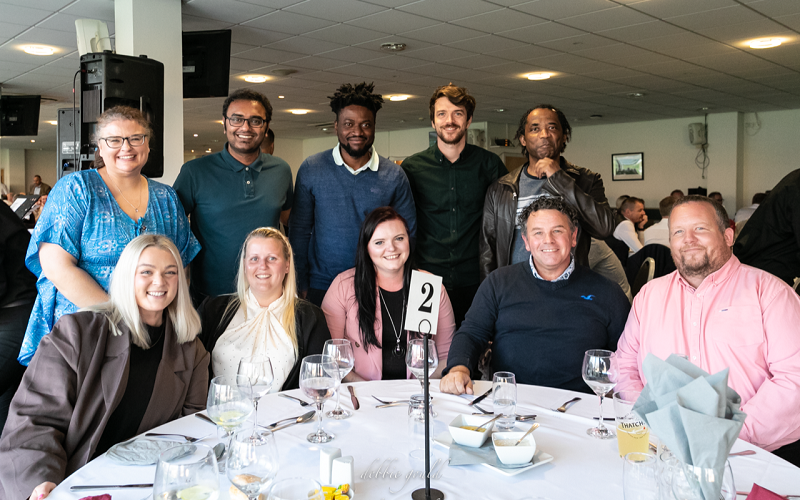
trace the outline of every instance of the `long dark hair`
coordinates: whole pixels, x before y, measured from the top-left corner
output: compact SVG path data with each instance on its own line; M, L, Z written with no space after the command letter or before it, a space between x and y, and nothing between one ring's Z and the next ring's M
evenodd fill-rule
M355 294L358 307L359 328L364 349L369 352L369 345L381 349L381 344L375 333L374 326L376 315L377 278L374 264L368 252L368 245L378 225L386 221L398 220L402 222L408 235L409 231L408 225L405 219L390 206L376 208L366 217L361 226L356 256L354 283ZM413 248L410 248L409 256L404 265L403 292L404 298L407 299L411 276Z

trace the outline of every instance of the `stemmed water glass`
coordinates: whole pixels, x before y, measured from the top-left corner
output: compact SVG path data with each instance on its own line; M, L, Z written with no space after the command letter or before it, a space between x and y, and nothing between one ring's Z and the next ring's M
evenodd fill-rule
M240 361L237 374L248 378L251 384L253 407L254 405L255 425L258 425L258 416L257 412L258 402L261 397L267 394L270 390L274 381L273 369L269 357L265 355L254 355L243 357Z
M326 341L324 345L323 353L332 357L337 363L339 370L340 381L354 368L354 353L350 341L346 339L332 339ZM335 409L325 414L327 417L335 419L345 419L351 416L351 412L340 407L340 399L341 385L337 391L337 404Z
M600 411L597 427L587 429L587 434L596 438L603 439L609 439L614 437L614 434L605 427L603 423L602 404L604 396L615 386L617 377L617 365L615 352L599 349L586 350L582 366L582 376L587 385L600 397Z
M256 500L278 473L279 462L277 448L273 434L269 431L257 428L253 429L239 430L232 440L226 464L227 475L230 482L251 500Z
M193 444L182 444L170 448L161 453L157 464L153 487L153 499L166 499L189 498L201 500L216 499L219 494L219 479L214 451L208 446Z
M318 417L318 432L307 435L307 441L314 443L326 443L334 439L334 435L326 433L322 427L324 402L331 397L340 385L341 380L337 363L332 356L321 354L307 356L302 360L299 380L299 384L304 394L313 400L316 404Z
M251 398L252 392L249 378L240 375L217 376L210 382L207 404L207 411L209 418L225 431L225 442L226 450L230 449L230 441L234 430L248 419L253 410L253 404Z
M428 359L426 364L424 352L424 338L415 338L409 340L406 356L406 364L409 370L418 379L424 394L424 372L427 364L428 374L429 376L438 368L438 355L434 341L431 339L428 340Z

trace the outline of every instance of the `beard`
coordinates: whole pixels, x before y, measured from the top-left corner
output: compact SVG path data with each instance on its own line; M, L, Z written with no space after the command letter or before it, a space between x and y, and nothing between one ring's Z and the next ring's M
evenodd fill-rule
M676 256L673 252L673 259L680 274L685 277L697 277L704 278L717 271L728 261L731 255L730 249L726 254L710 256L708 251L705 247L701 256L695 252L695 256L688 256L681 251Z
M365 142L363 147L360 149L356 149L352 147L346 142L340 142L341 148L351 157L355 159L361 158L371 150L374 140L369 142Z
M529 141L526 145L526 149L530 157L538 160L548 158L556 160L560 157L562 148L557 144L551 141L537 140L532 145Z
M466 134L466 129L459 128L455 133L456 135L451 139L447 139L445 135L444 127L441 128L436 130L437 136L443 143L450 145L454 145L459 143L463 139ZM445 126L445 127L451 125L449 124Z

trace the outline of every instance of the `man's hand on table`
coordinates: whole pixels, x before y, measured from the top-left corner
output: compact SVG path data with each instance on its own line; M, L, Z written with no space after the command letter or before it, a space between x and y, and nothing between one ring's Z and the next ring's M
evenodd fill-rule
M439 386L441 392L459 395L466 393L467 394L474 394L473 389L473 384L470 377L470 370L465 366L459 365L450 369L449 373L441 379Z
M30 497L30 500L39 500L47 497L50 493L57 485L51 482L43 482L34 489Z

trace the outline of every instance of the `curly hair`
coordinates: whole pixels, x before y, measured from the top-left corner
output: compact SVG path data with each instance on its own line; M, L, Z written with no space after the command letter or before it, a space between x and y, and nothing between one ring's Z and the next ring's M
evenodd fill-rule
M571 127L566 117L562 111L555 107L549 104L540 104L532 108L531 108L524 113L521 118L516 132L515 139L519 140L520 136L524 136L528 118L531 113L537 109L548 109L556 113L563 133L564 141L564 145L559 153L561 154L566 148L567 143L571 140ZM522 146L521 152L524 157L527 157L527 150L525 146Z
M337 89L333 96L329 96L331 109L337 115L337 121L341 110L348 106L355 105L362 106L372 111L374 117L381 108L384 101L382 95L373 93L374 87L374 83L367 84L365 81L356 85L348 84L344 84Z
M569 223L570 231L574 230L578 225L578 214L576 209L559 197L542 196L537 198L524 208L518 217L518 225L523 229L523 233L527 233L527 221L532 213L542 210L556 210L567 216Z
M267 97L262 93L246 88L238 89L229 95L224 102L222 111L223 117L227 117L227 112L231 103L238 100L251 101L255 101L261 104L265 110L265 121L269 123L271 120L273 109Z

